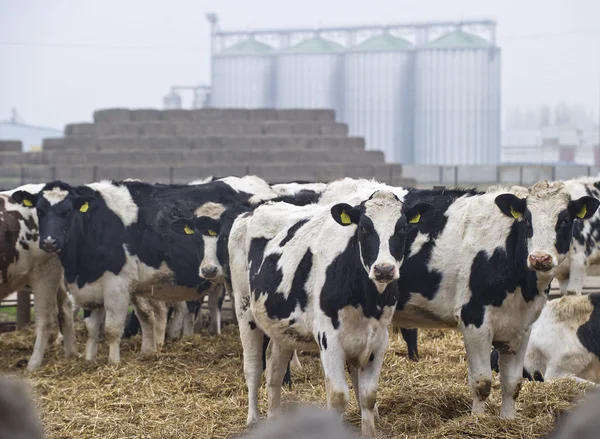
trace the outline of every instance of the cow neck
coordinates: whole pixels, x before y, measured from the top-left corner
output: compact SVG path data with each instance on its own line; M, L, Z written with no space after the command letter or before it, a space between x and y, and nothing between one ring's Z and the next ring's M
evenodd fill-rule
M65 276L68 283L77 282L78 287L82 287L86 284L97 280L107 272L119 274L125 263L125 227L116 214L105 205L102 199L98 195L97 200L97 206L92 213L93 217L83 217L80 213L75 213L72 224L64 250L58 254L65 271Z
M365 270L360 258L357 232L348 243L346 248L327 268L325 283L321 295L321 304L326 314L331 318L334 328L339 327L339 320L338 311L347 306L360 307L365 317L379 319L382 314L384 307L395 306L399 296L398 281L390 283L382 293L378 292L373 282Z
M524 221L515 221L512 225L505 244L507 259L508 277L507 281L508 291L513 292L516 287L520 287L523 298L527 301L533 300L539 294L538 285L538 273L528 268L527 263L528 256L527 235L527 227ZM548 276L549 283L552 276Z

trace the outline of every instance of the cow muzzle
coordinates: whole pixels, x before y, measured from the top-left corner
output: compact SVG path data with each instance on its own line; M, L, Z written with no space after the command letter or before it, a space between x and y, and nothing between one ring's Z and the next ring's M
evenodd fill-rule
M386 283L390 282L394 280L398 279L398 271L394 264L382 263L373 266L370 277L377 282Z
M552 256L550 254L541 252L531 252L528 257L528 263L530 267L537 271L546 272L552 270L555 266Z
M216 266L209 265L211 266L204 266L200 268L200 276L205 279L208 280L213 280L217 278L219 274L219 268Z
M40 240L40 248L45 251L49 253L54 253L59 251L59 248L58 248L56 239L50 236L48 236L42 240Z

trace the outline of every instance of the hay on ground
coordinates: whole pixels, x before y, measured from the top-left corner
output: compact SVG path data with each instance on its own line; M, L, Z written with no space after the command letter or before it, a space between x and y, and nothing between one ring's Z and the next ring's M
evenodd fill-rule
M242 351L236 326L225 326L222 336L212 338L203 333L166 345L157 358L141 358L139 336L122 342L122 363L117 366L107 364L107 345L102 343L96 365L86 364L83 358L64 360L61 347L52 345L46 356L44 366L37 371L26 375L37 395L46 432L48 438L221 438L237 435L245 429L247 398L242 369ZM470 396L467 384L467 364L461 336L457 332L420 331L420 363L408 361L405 345L400 336L392 335L380 382L378 401L380 417L376 424L381 438L525 438L538 437L551 431L556 416L566 410L584 394L586 386L569 380L541 383L525 383L518 404L518 417L514 420L499 420L500 386L496 375L486 415L474 417L470 415ZM325 405L323 377L318 356L311 354L301 354L302 370L292 372L295 387L283 390L283 402L299 401ZM0 334L0 371L21 372L33 348L34 330L29 328L18 332ZM358 408L351 390L351 403L347 413L349 424L358 429L361 423ZM260 399L262 413L266 413L266 393L263 380ZM80 353L84 348L84 330L79 322L78 332Z

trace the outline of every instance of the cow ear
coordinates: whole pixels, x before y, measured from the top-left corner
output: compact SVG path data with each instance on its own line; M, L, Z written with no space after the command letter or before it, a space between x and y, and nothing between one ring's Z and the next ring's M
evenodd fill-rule
M74 209L82 213L90 213L90 210L93 209L94 202L94 198L93 197L85 196L81 196L76 198L73 204L74 205Z
M495 199L495 203L506 216L516 219L521 219L525 213L526 207L526 200L519 198L513 194L508 193L499 195Z
M414 206L410 208L405 211L405 215L408 223L416 225L420 228L423 226L430 224L434 217L435 213L435 209L431 204L425 203L419 203Z
M26 191L20 190L14 192L11 197L18 203L26 207L32 208L36 206L37 197Z
M335 205L331 209L331 214L334 220L339 224L343 226L347 226L353 224L358 224L359 219L359 215L357 210L353 207L348 204L344 203L340 203Z
M568 206L568 210L570 214L573 218L588 219L592 217L600 204L599 200L593 197L588 196L584 196L578 199L570 201Z
M192 220L185 218L180 218L170 222L170 229L179 234L191 235L195 235L194 226Z
M202 216L195 219L194 224L195 228L204 235L214 237L218 236L220 229L220 223L216 220L212 218L204 216Z

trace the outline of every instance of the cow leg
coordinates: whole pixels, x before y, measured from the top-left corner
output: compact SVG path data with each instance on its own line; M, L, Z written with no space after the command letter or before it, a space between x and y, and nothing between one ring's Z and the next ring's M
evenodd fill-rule
M87 335L85 359L90 362L95 362L98 350L98 340L102 321L105 319L105 311L103 307L91 310L90 315L84 319L87 331Z
M77 347L74 326L73 301L65 289L63 284L61 281L57 293L59 316L59 324L61 332L63 336L63 343L66 357L69 358L77 355Z
M201 293L199 294L198 303L199 303L198 307L198 311L196 320L194 324L194 332L199 333L203 327L202 305L207 294L205 293Z
M113 282L105 288L105 300L104 302L106 311L105 326L105 334L109 347L109 363L118 363L120 360L120 343L127 316L130 299L130 295L127 287L116 278L117 282ZM150 334L154 331L150 328Z
M558 279L559 286L560 292L562 296L567 295L567 291L569 283L569 279L567 278L565 279Z
M144 356L150 356L156 354L157 351L155 334L154 329L156 324L154 312L149 299L132 295L131 302L140 325L142 338L141 354Z
M389 336L387 328L378 332L377 339L373 343L374 349L370 356L367 364L358 372L359 394L359 404L361 411L361 432L363 437L368 438L376 437L375 424L375 417L377 413L376 406L376 401L379 379L386 349L387 349Z
M267 379L268 401L268 419L280 413L281 397L281 389L284 377L289 367L290 359L293 353L293 350L287 349L272 341L272 350L267 362Z
M332 336L327 338L328 344L326 348L322 348L321 353L321 359L323 367L325 379L327 395L327 404L328 408L337 410L342 415L345 411L349 401L349 391L345 374L345 361L343 349L337 339Z
M28 371L33 371L41 365L56 319L57 313L57 295L58 279L56 275L49 279L44 279L44 283L40 279L36 279L31 282L31 286L34 296L35 321L36 337L34 348L27 367Z
M186 302L182 302L185 308L182 311L182 335L183 337L191 335L194 333L194 326L196 318L196 314L191 310L188 307Z
M173 341L179 339L181 335L184 324L184 320L187 312L188 312L187 306L185 302L182 301L173 303L173 311L171 317L168 321L166 331L166 337L168 341Z
M360 408L360 394L359 389L358 368L354 366L349 363L347 363L348 370L350 375L355 395L358 407Z
M221 314L219 305L219 301L221 297L222 290L220 288L212 291L208 294L209 307L211 319L209 330L209 335L219 335L221 332Z
M509 353L503 352L499 352L500 379L501 383L502 393L501 417L506 418L514 418L516 413L515 406L522 385L522 381L524 362L526 352L529 338L529 332L523 339L518 349L514 352Z
M411 329L401 328L401 334L407 345L409 359L415 362L419 362L418 347L418 329Z
M291 368L294 370L301 370L302 368L302 364L301 364L296 350L295 349L291 360Z
M580 295L583 289L583 285L587 274L586 257L584 251L580 251L571 255L569 278L566 294L569 295Z
M231 288L229 287L227 282L225 282L225 286L226 292L230 299L231 303L231 309L235 311L235 297L233 292ZM232 312L232 322L233 324L237 324L237 317L235 312Z
M165 337L167 322L168 309L165 302L157 300L150 301L154 311L155 324L154 329L155 338L158 351L161 350L165 342Z
M469 383L473 398L472 414L482 414L485 410L485 403L491 392L492 380L492 374L490 362L490 353L492 345L492 337L491 332L484 326L478 328L462 327L469 368Z

